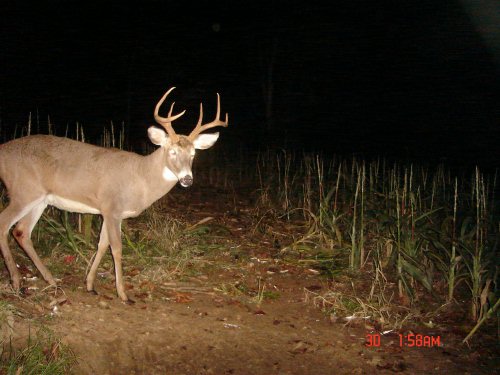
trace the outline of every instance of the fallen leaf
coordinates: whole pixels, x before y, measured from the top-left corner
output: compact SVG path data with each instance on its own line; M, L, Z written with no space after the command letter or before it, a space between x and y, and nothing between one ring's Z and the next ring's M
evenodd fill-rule
M63 260L65 264L69 264L73 263L76 259L76 256L74 255L68 255L64 257Z
M301 354L305 353L308 349L305 345L305 343L301 341L299 341L290 352L293 354Z
M151 290L151 291L155 289L156 288L156 284L148 280L144 280L146 281L141 282L139 286L140 288L145 289Z
M148 298L149 294L148 296L148 293L136 293L135 296L137 298L143 300L147 298Z
M179 303L187 303L192 301L193 300L191 295L190 293L186 293L176 292L174 296L176 302Z
M132 268L134 269L127 270L127 274L132 277L137 275L140 274L140 269L136 268Z

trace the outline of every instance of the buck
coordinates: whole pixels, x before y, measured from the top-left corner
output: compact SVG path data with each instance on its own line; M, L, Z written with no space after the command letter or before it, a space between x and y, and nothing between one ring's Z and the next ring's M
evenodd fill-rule
M160 117L159 109L174 87L164 94L155 107L154 118L163 129L152 126L148 128L148 136L152 143L160 147L152 153L146 156L111 148L104 148L60 137L45 135L26 136L0 145L0 177L8 192L9 204L0 214L0 248L10 275L13 289L20 290L20 275L8 244L8 234L14 223L13 235L20 246L31 259L45 280L52 285L56 285L55 279L36 253L31 238L32 230L48 204L69 212L101 214L103 219L96 255L86 279L86 290L95 294L94 284L101 259L110 245L114 262L116 291L121 300L130 302L124 288L122 269L121 223L123 219L137 216L156 201L168 193L178 181L184 188L193 184L192 165L196 149L209 149L218 139L219 133L200 134L206 130L217 126L228 127L228 114L224 121L220 121L220 97L217 93L217 109L214 121L202 125L203 107L201 103L199 119L193 131L187 136L176 134L171 123L182 116L186 110L172 116L174 102L170 107L168 117Z

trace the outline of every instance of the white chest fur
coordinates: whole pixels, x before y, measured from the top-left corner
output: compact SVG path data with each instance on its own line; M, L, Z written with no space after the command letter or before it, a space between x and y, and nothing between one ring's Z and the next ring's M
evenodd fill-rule
M166 167L163 168L162 176L166 181L171 182L177 182L178 180L177 176L168 168Z

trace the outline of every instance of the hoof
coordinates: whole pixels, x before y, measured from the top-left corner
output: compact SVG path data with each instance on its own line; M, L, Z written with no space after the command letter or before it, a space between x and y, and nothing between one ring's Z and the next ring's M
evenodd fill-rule
M125 301L122 302L128 305L134 305L135 303L135 301L130 299L128 299Z
M98 294L93 288L92 290L88 290L88 293L95 295L99 295Z
M19 292L21 289L21 284L19 279L15 280L14 278L12 281L11 279L11 286L14 291Z

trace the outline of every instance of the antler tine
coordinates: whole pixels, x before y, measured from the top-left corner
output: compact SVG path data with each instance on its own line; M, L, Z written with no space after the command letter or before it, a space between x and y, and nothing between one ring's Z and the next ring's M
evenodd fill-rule
M203 107L201 102L200 105L200 114L199 119L195 128L190 134L188 138L192 141L202 132L208 129L219 126L228 127L228 114L226 113L225 121L220 121L220 96L217 92L217 108L215 120L209 123L202 125L203 111Z
M185 110L178 114L172 116L172 113L175 102L173 102L171 106L167 118L159 116L159 110L166 98L175 87L172 87L166 92L157 104L155 108L154 117L156 122L164 128L167 132L173 143L178 142L179 136L175 132L172 126L172 122L182 116L186 112Z
M201 126L202 122L203 114L203 106L201 102L200 104L200 112L198 121L196 127L197 127Z

